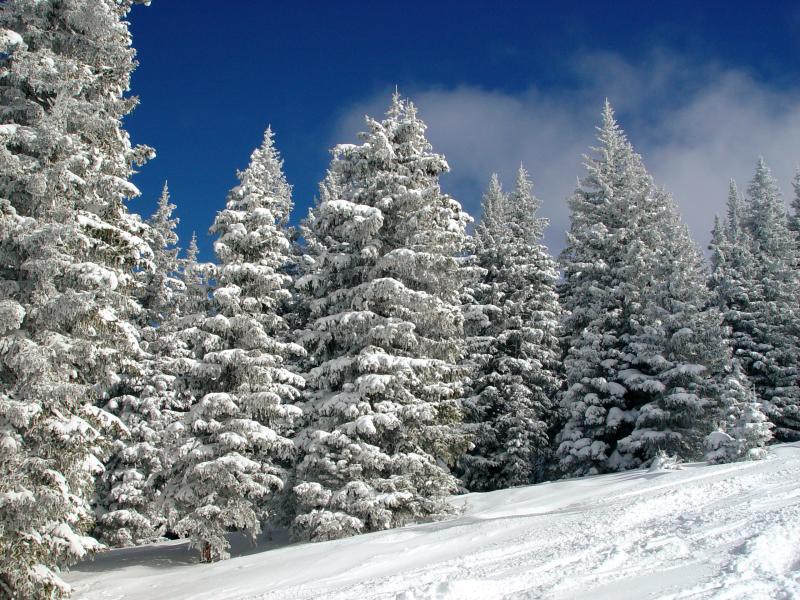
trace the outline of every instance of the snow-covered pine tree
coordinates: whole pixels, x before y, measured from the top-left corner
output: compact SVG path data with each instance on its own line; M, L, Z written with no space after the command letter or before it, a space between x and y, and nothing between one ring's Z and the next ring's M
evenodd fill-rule
M627 389L618 382L619 363L625 354L625 337L633 332L627 315L640 304L638 282L632 280L634 267L626 263L624 250L635 245L638 235L636 219L640 216L639 206L650 189L650 182L643 165L617 124L611 108L607 102L598 136L597 158L585 157L588 173L570 200L571 228L567 235L567 245L561 255L564 279L559 291L566 317L563 321L566 389L560 401L568 419L557 439L560 463L563 472L580 475L611 470L606 464L615 449L616 441L630 432L636 417L628 408L625 398Z
M777 185L763 159L759 159L754 177L748 187L742 222L749 235L753 260L749 285L751 319L741 328L749 339L750 344L735 346L736 356L741 360L743 369L754 384L757 397L763 402L765 412L775 427L775 438L780 441L800 440L800 302L800 273L798 269L796 234L789 228L785 206ZM738 332L734 324L734 335Z
M794 194L791 203L791 211L789 219L789 229L794 232L798 249L800 250L800 165L798 167L792 182L793 190ZM800 260L800 251L798 253L798 260Z
M629 368L620 371L620 380L636 403L638 415L632 433L617 442L618 468L634 468L660 451L686 459L700 458L704 450L704 439L710 427L709 417L714 415L718 404L717 380L729 363L730 353L720 311L713 304L707 287L708 271L705 261L680 219L677 208L669 195L661 189L653 189L653 225L644 229L640 235L652 255L649 260L651 271L642 298L641 313L633 319L633 334L627 339Z
M706 460L711 463L731 462L745 458L759 459L765 456L764 446L772 437L771 424L763 412L750 382L742 370L738 360L734 359L732 368L724 380L721 389L719 410L717 418L717 429L706 438L707 455Z
M735 182L731 179L727 203L727 214L724 224L716 217L710 246L711 254L711 273L709 279L709 286L712 292L712 301L723 314L725 324L729 329L730 344L735 356L755 347L751 334L754 328L755 315L752 311L751 301L757 297L758 291L755 287L755 264L752 252L753 243L742 222L744 206Z
M291 208L291 190L282 172L282 162L273 144L273 134L268 128L262 145L252 153L249 166L238 174L240 183L229 192L225 209L219 212L211 229L218 237L214 246L219 262L214 278L212 315L199 326L205 334L205 351L182 378L194 401L184 417L180 453L173 466L165 492L173 515L179 517L173 530L190 538L192 545L200 549L203 560L228 557L225 532L234 529L257 536L272 494L281 489L295 449L289 435L300 411L294 404L305 381L285 368L286 358L304 352L300 346L282 341L287 326L281 315L291 281L283 272L292 248L285 227Z
M121 120L136 105L136 98L125 98L135 61L125 16L133 3L129 0L13 0L0 4L0 208L3 218L0 283L0 502L0 591L10 597L51 598L67 596L69 588L58 576L59 567L97 551L99 542L85 535L93 520L88 504L95 476L102 470L103 430L123 434L121 424L97 406L115 395L127 375L139 372L138 332L128 319L139 310L131 296L134 288L134 269L148 267L152 253L141 237L143 223L128 213L123 200L139 193L128 180L134 165L143 163L153 152L145 147L132 147Z
M504 230L503 225L507 220L507 215L509 208L508 196L503 191L498 175L494 173L490 178L489 186L483 196L481 207L482 211L481 219L475 229L474 242L476 251L480 253L490 253L496 245L494 236Z
M158 430L158 455L160 470L149 475L146 490L153 518L152 523L158 527L158 533L164 532L175 534L173 527L185 514L173 494L174 488L167 485L175 475L175 462L179 455L185 429L182 422L194 401L194 393L203 382L191 374L206 353L217 341L217 336L202 327L210 315L209 281L214 275L215 269L213 263L200 263L196 236L194 232L184 258L179 260L178 278L181 284L173 295L174 308L148 342L148 351L152 354L153 365L149 388L153 394L160 397L162 421Z
M175 309L175 301L183 286L179 276L179 262L178 255L180 251L176 230L179 220L172 215L176 207L170 200L170 195L167 183L165 182L156 210L147 221L148 228L145 233L145 238L153 251L154 255L152 270L142 272L143 283L140 301L143 311L143 326L157 326L163 323Z
M214 267L212 263L202 263L198 260L199 252L196 233L193 232L189 245L186 251L186 256L181 262L179 273L183 291L177 299L175 313L180 317L199 314L205 316L210 309L209 297L210 281L214 272Z
M611 106L606 102L598 138L597 157L586 157L587 174L570 200L572 222L562 260L565 278L561 289L562 304L568 315L563 322L567 388L561 400L568 419L557 440L560 465L565 474L581 475L636 467L653 458L660 451L677 453L686 458L700 454L706 425L703 417L713 404L713 376L726 354L718 316L706 309L705 278L701 259L667 194L655 187L642 162L617 124Z
M298 439L302 454L294 474L295 535L303 539L324 540L393 527L413 521L439 517L452 511L445 498L456 489L456 480L447 469L468 446L459 428L463 323L459 303L463 272L457 256L464 248L469 217L455 200L440 191L438 177L449 169L444 157L433 152L413 104L396 94L383 122L367 119L369 131L361 135L362 145L338 145L319 199L305 225L314 252L312 270L299 279L297 285L308 297L311 318L303 336L309 355L307 410L308 426Z
M165 430L174 418L175 398L174 377L167 369L172 354L163 352L174 348L169 339L174 332L166 324L176 316L185 285L180 279L176 228L179 220L173 217L175 205L171 203L166 182L154 214L148 219L144 237L154 254L151 269L138 270L139 288L138 293L141 309L138 320L147 355L142 360L142 372L129 386L128 393L114 400L115 411L129 432L128 436L114 440L112 452L99 481L97 499L97 526L93 533L104 543L115 546L131 546L154 541L162 533L164 520L158 510L159 482L170 454L163 451L162 443Z
M465 389L465 420L464 427L471 437L475 437L478 420L469 406L470 402L469 398L473 384L472 379L484 369L491 357L490 351L497 323L501 316L501 308L492 303L491 285L488 281L489 269L479 266L483 263L496 262L491 260L498 247L493 236L499 230L500 216L506 209L508 199L496 174L492 174L488 187L482 198L482 216L475 228L475 234L468 238L467 256L471 262L475 275L468 283L462 293L462 311L464 319L465 348L464 360L471 383ZM458 465L460 479L464 478L463 463Z
M479 358L473 375L472 396L465 401L466 417L474 434L474 448L461 460L462 480L469 490L484 491L531 483L544 475L550 453L550 434L558 413L555 397L561 384L558 330L561 311L555 289L558 278L555 262L540 242L547 222L536 214L540 204L532 192L532 185L524 168L520 167L514 189L508 197L502 194L496 176L492 177L489 189L484 197L484 216L476 231L477 264L486 273L475 293L478 311L484 317L483 325L467 343Z

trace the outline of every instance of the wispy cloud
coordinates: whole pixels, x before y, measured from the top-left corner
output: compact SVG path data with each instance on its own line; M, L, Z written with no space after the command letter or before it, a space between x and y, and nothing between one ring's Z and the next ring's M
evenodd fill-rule
M436 150L445 154L453 171L443 179L443 187L478 217L481 193L491 172L497 171L510 186L518 163L524 163L534 179L536 193L543 201L542 213L552 221L545 241L555 253L561 249L569 222L566 198L572 193L577 177L583 175L582 155L589 151L604 98L608 97L617 110L622 125L658 183L673 194L699 245L706 246L714 214L723 212L728 180L734 176L743 188L752 175L757 157L764 156L786 193L800 156L800 90L773 90L742 72L708 63L702 64L657 52L634 64L612 54L597 54L572 62L569 75L577 84L550 92L533 86L516 95L466 86L450 89L422 89L400 90L412 96L429 128L429 137ZM357 131L363 130L363 115L381 116L388 103L388 92L364 101L342 115L333 140L350 142Z

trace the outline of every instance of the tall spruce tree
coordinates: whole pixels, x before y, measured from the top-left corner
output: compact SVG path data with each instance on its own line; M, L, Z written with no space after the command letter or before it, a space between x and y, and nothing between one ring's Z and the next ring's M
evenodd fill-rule
M196 233L193 232L189 245L186 251L186 257L181 261L180 276L184 292L177 299L175 315L186 316L199 314L205 315L209 310L209 300L210 282L214 269L212 263L202 263L198 260L199 252Z
M634 428L630 435L618 441L619 465L625 468L636 466L662 450L689 459L701 458L704 448L704 439L709 430L711 417L716 413L719 400L719 390L716 383L729 363L730 353L720 311L712 304L707 285L708 271L705 261L680 218L673 200L662 189L653 189L654 226L640 233L651 256L649 260L652 269L644 291L641 314L636 316L632 335L627 340L629 369L620 372L622 382L640 404Z
M142 306L138 318L145 352L141 374L129 385L128 393L113 401L115 411L128 431L128 435L114 440L112 452L99 483L96 503L97 523L94 533L104 543L115 546L129 546L155 541L163 531L164 520L158 509L159 484L169 455L163 451L163 437L174 416L175 393L174 376L163 369L166 365L164 351L173 347L163 338L172 334L166 322L177 315L179 301L186 288L179 276L178 237L175 231L179 220L173 217L175 205L170 202L169 190L165 182L155 213L147 221L144 236L153 252L152 268L137 271L139 301Z
M476 231L477 264L485 274L473 297L477 302L466 312L480 315L481 319L467 318L472 325L468 344L477 361L473 376L472 395L464 403L475 446L462 460L462 480L469 490L483 491L527 484L542 478L549 460L550 434L557 416L556 393L561 385L558 331L561 311L555 289L558 278L555 262L540 243L547 221L536 215L540 203L532 193L532 185L524 168L520 167L514 189L509 196L503 195L495 174L484 197L483 218Z
M611 106L606 102L595 157L586 157L587 174L570 200L572 222L562 260L565 275L560 295L568 315L563 321L567 388L561 400L568 419L558 438L558 459L565 474L581 475L638 467L662 451L693 458L700 455L707 428L707 415L715 403L713 377L724 365L726 353L719 316L711 309L706 310L705 275L701 259L667 194L655 187L642 162L617 124Z
M147 221L148 228L145 233L145 238L154 253L153 269L140 273L143 279L140 302L143 310L141 320L144 326L160 326L174 310L176 297L182 290L183 285L179 277L179 253L177 229L179 221L173 214L176 207L171 201L168 186L165 182L156 210Z
M755 326L754 320L756 316L751 305L759 293L755 285L755 260L752 252L753 243L742 222L744 207L743 200L737 189L736 183L731 180L727 202L727 215L724 223L716 218L710 247L711 253L711 273L709 279L709 286L712 292L712 300L723 314L725 324L729 329L730 343L735 357L743 350L753 348L754 344L751 334Z
M486 366L491 357L490 351L493 343L496 324L500 318L501 308L492 303L492 287L488 280L489 270L481 265L490 261L498 247L493 236L500 230L508 200L496 173L491 175L489 184L482 198L482 216L475 228L475 234L468 238L467 256L471 263L475 276L468 282L462 293L462 309L464 320L465 343L464 358L470 379L474 379ZM474 438L478 421L469 406L470 402L469 398L465 398L465 427ZM461 463L459 476L464 479L463 467ZM465 389L466 395L471 395L471 389ZM474 388L474 381L469 387Z
M750 310L752 317L744 329L749 343L735 346L736 356L740 358L744 371L754 383L756 395L764 404L764 410L775 427L775 438L780 441L800 440L800 301L800 275L798 267L796 234L790 229L784 204L776 182L765 163L759 159L754 177L748 187L743 219L743 225L749 234L753 263L750 269Z
M308 392L304 406L309 421L298 441L302 455L293 475L294 534L303 539L322 540L393 527L415 520L435 518L452 510L445 498L456 489L456 480L447 469L467 446L459 429L463 322L458 302L463 272L458 257L465 245L465 228L470 219L455 200L440 191L438 179L449 167L442 156L433 153L414 105L396 95L383 121L367 120L369 131L363 134L361 145L338 145L320 196L306 223L312 268L297 281L310 306L310 322L302 334L308 353Z
M305 382L286 368L285 362L291 355L304 352L298 345L282 341L287 326L281 315L291 281L283 271L292 250L285 227L291 208L291 190L282 172L282 162L273 144L273 134L268 128L262 145L253 152L248 168L238 174L240 183L229 192L225 209L219 212L211 229L218 237L214 245L219 262L214 278L212 314L199 327L205 334L204 351L182 378L194 401L184 417L180 451L165 490L175 518L174 530L189 537L205 561L228 556L225 532L234 528L255 536L268 512L270 497L282 488L286 470L293 456L293 445L288 436L300 411L293 404Z
M153 376L150 382L153 392L162 398L161 426L158 430L158 456L161 470L150 473L147 483L147 494L159 532L175 534L174 527L186 513L185 507L175 495L176 483L180 481L175 465L181 456L181 446L186 441L184 421L195 400L196 390L202 386L202 370L196 369L208 349L217 342L217 336L202 327L210 315L209 281L214 275L215 269L212 263L198 262L199 253L196 236L193 232L185 257L179 261L178 277L180 284L173 295L173 308L147 345L153 360Z
M133 0L14 0L0 4L0 41L3 45L0 74L0 208L2 221L0 289L0 532L0 591L11 597L50 598L67 596L70 588L58 577L59 568L96 551L100 544L85 535L93 519L87 503L106 448L103 431L124 435L122 424L98 407L120 392L126 379L140 372L138 331L129 320L136 314L134 269L149 268L152 253L142 238L143 223L127 212L124 200L139 193L128 180L134 165L143 163L153 152L145 147L132 147L121 120L136 105L136 98L125 98L135 61L125 17Z

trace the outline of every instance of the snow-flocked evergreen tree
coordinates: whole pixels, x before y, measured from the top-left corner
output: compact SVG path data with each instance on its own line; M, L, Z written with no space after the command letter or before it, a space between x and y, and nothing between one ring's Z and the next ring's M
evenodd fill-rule
M0 489L0 593L13 597L50 598L66 596L70 589L58 576L59 567L91 554L100 544L86 534L93 520L88 501L107 444L102 433L125 434L120 422L98 407L117 395L126 378L140 373L138 331L130 321L136 314L134 269L149 268L152 253L141 235L146 227L126 210L124 199L139 194L129 180L133 165L143 163L153 152L145 147L132 147L120 121L136 105L136 98L124 98L135 63L127 23L123 20L133 0L14 0L0 4L0 220L0 257Z
M800 257L800 167L799 165L792 182L793 190L793 197L791 203L791 211L789 221L789 229L794 232L798 245L798 257Z
M748 268L749 310L751 317L743 326L733 322L735 355L741 360L743 369L754 384L757 397L763 402L765 412L775 426L775 436L778 441L800 440L800 279L796 234L790 229L785 208L780 191L766 164L760 159L753 179L748 187L742 222L749 235L753 264ZM743 332L746 343L736 344L736 331Z
M729 361L730 354L720 312L712 305L707 286L708 271L705 261L690 236L687 227L681 223L675 204L662 189L652 191L657 218L656 235L647 240L652 256L650 280L646 284L641 315L637 317L634 333L628 340L629 351L635 354L630 360L631 370L621 372L623 384L636 395L642 389L652 392L652 382L658 381L664 387L638 408L638 415L633 433L616 444L626 466L634 466L637 459L650 456L659 451L676 454L685 459L700 458L708 426L708 417L716 412L719 393L716 383Z
M742 223L744 205L735 183L731 180L727 203L727 215L723 224L717 216L715 221L710 248L712 270L708 283L713 293L713 301L723 313L726 325L731 328L732 344L734 350L750 343L747 331L753 327L747 322L752 320L753 316L750 311L751 296L756 290L752 289L755 267L752 252L752 242Z
M465 401L466 416L475 446L462 460L462 480L470 491L484 491L531 483L544 475L550 455L550 432L557 419L556 393L561 386L558 332L561 311L555 289L558 276L555 263L541 242L547 221L536 214L540 204L532 192L532 185L524 168L520 167L514 189L508 197L502 193L497 177L493 176L483 202L483 217L476 230L475 240L477 264L485 274L475 287L474 304L467 306L468 346L477 363L472 378L472 396Z
M165 503L169 505L176 533L188 536L205 561L228 556L225 532L234 529L244 531L255 537L267 515L271 496L281 488L295 448L288 436L300 411L294 404L305 382L286 368L285 361L303 349L283 340L286 328L281 312L289 294L290 279L283 271L292 251L285 226L291 209L291 190L282 172L282 162L273 144L273 134L268 128L262 145L253 152L248 168L238 174L240 183L229 192L225 209L219 212L211 229L218 237L214 246L219 262L214 277L212 315L204 319L195 333L202 350L181 378L194 400L178 426L180 448L165 487Z
M571 199L572 223L563 257L564 281L561 290L562 303L569 316L564 320L567 389L561 400L568 419L558 438L560 466L566 474L580 475L638 467L664 451L689 459L701 455L710 412L716 404L714 377L725 365L727 353L718 313L708 305L703 261L668 195L654 185L641 160L617 124L609 103L605 106L596 157L586 159L587 174Z
M438 177L449 169L443 156L433 153L414 105L396 94L383 122L370 119L360 145L338 145L318 201L305 223L311 266L296 284L306 295L311 320L302 334L308 353L307 427L298 438L301 454L293 480L294 533L300 538L316 540L329 539L398 526L413 521L435 518L453 511L445 498L456 489L456 479L447 471L468 445L459 428L463 323L459 303L463 274L458 256L464 248L469 217L455 200L440 191Z
M167 183L165 183L155 212L147 221L148 228L145 233L145 238L154 253L153 270L141 272L143 281L140 301L143 311L141 322L146 326L159 326L175 311L176 297L183 291L183 285L179 277L180 262L178 256L180 251L176 230L179 220L172 215L176 207L170 200L170 195Z
M772 438L772 425L764 414L748 379L742 370L738 361L735 359L731 371L724 380L721 391L717 427L707 438L706 443L707 449L706 460L711 463L731 462L747 458L756 459L765 457L764 445Z
M163 352L173 346L163 338L173 335L166 322L178 315L180 300L185 291L185 285L180 279L176 228L179 221L173 217L175 205L170 202L168 187L165 183L156 211L148 220L144 236L154 254L151 269L137 271L141 309L138 319L146 352L141 373L131 385L128 393L114 401L116 412L128 431L128 435L114 440L112 452L98 486L97 526L94 533L102 542L115 546L129 546L155 541L163 531L164 519L159 513L159 483L170 454L163 449L165 431L174 419L175 398L174 377L168 370L170 354Z
M157 427L159 469L150 473L147 479L146 491L154 519L155 532L175 534L173 528L182 516L181 505L171 493L175 489L166 487L175 472L174 467L182 443L184 428L182 421L194 400L193 394L201 383L192 377L192 370L216 341L216 336L202 328L211 310L209 294L210 285L215 269L213 264L198 262L199 251L194 232L184 258L179 260L178 279L180 283L173 292L173 309L158 328L151 330L148 342L152 365L148 388L150 395L158 397L162 416Z

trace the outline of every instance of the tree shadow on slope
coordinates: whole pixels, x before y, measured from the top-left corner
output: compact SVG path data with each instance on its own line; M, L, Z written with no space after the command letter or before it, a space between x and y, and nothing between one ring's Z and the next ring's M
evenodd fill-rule
M200 560L199 552L189 547L188 540L175 540L136 547L114 549L98 554L95 558L83 561L71 567L69 571L86 572L104 572L136 566L144 566L157 569L168 569L178 566L198 564ZM290 545L287 529L272 529L260 535L254 542L244 533L229 533L227 537L231 545L230 552L231 558L241 557Z

